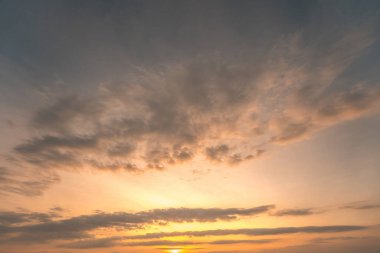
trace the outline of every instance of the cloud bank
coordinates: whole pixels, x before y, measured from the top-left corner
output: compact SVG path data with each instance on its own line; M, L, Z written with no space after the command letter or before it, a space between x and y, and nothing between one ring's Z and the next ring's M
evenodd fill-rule
M273 38L269 36L264 46L254 39L251 46L243 46L237 37L233 44L242 47L230 48L231 54L212 53L204 48L196 55L179 54L158 63L152 60L149 64L119 64L115 69L122 69L112 78L98 78L83 86L84 92L68 81L62 81L63 89L54 90L52 86L39 87L39 92L46 98L39 109L32 113L28 124L31 136L12 148L3 166L15 171L30 170L37 171L84 170L121 171L140 173L150 170L170 169L180 164L202 161L213 165L234 166L270 153L277 146L310 138L317 132L345 121L356 119L380 111L380 88L374 80L360 75L348 75L355 66L377 42L376 27L373 22L363 21L342 27L339 32L328 26L315 30L311 24L320 25L320 20L311 19L310 29L292 29ZM27 194L25 182L3 177L4 185L0 190L5 193ZM107 25L99 23L97 7L91 5L92 15L89 19L96 23L83 21L83 33L88 34L85 28L98 24L99 28L112 38ZM36 185L29 195L39 195L56 180L49 177L43 180L39 178L28 185ZM132 29L130 24L111 11L110 23L117 28L121 21L127 29ZM147 4L141 25L158 16L147 15L149 10L162 7ZM67 7L59 11L53 3L50 7L61 14L51 20L56 24L61 24ZM214 34L218 38L229 38L230 32L227 27ZM152 50L138 34L133 34L139 38L134 46ZM201 32L201 27L193 27L193 20L182 24L191 31ZM77 50L78 55L87 60L88 55ZM168 32L164 26L156 29L164 33ZM111 43L109 46L119 52L120 48ZM202 41L210 36L197 34ZM205 24L215 28L212 22L205 20ZM272 6L268 5L264 9L271 13ZM313 44L308 40L311 32L313 37ZM161 17L162 22L175 23ZM71 30L67 28L63 33L69 35ZM192 48L182 41L185 48ZM152 48L157 49L161 44L157 44ZM78 44L86 47L82 40ZM115 53L109 52L117 60ZM220 49L225 47L217 43ZM53 55L58 52L50 50ZM111 74L114 68L109 68Z
M292 55L278 56L276 52L269 53L269 60L258 66L249 61L244 63L214 59L199 58L189 62L163 67L160 71L140 70L122 82L101 84L93 96L74 95L62 97L36 112L31 121L31 127L37 131L37 135L14 148L12 158L24 166L56 170L90 169L116 171L142 172L151 169L161 170L179 164L201 159L214 163L222 163L229 166L260 157L277 144L285 144L312 136L316 132L344 121L354 119L379 109L380 91L378 87L365 85L359 82L341 90L339 77L361 53L373 43L370 31L353 31L325 49L335 51L326 57L313 56L313 48L304 48L298 36L283 42L294 51ZM353 44L353 48L345 48L346 43Z

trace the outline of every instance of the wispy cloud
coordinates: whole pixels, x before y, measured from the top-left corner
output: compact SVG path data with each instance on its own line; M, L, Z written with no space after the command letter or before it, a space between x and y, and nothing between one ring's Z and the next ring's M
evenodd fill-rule
M367 201L358 201L360 202L356 202L350 203L346 205L345 205L341 207L345 209L362 210L376 209L380 208L380 204L376 203L372 203Z
M115 229L120 228L131 230L136 230L148 225L175 222L179 223L188 222L206 222L231 221L265 213L272 209L274 205L267 205L246 209L230 208L226 209L216 208L181 208L159 209L134 213L121 212L113 213L105 213L101 212L93 214L73 217L61 220L59 215L49 212L48 214L40 213L12 212L0 212L0 220L2 227L2 233L8 241L41 242L52 240L58 240L84 238L90 237L89 232L103 228Z
M0 191L2 195L17 194L28 196L32 197L40 195L53 184L57 184L60 180L59 176L53 171L48 171L48 172L36 169L31 169L23 170L23 167L16 169L10 169L6 167L0 167Z
M312 215L322 212L311 208L304 208L302 209L284 209L273 212L271 215L276 216L305 216Z
M276 239L249 240L226 240L204 241L184 241L162 240L145 241L131 242L123 242L124 237L108 237L110 238L91 239L87 239L64 244L59 246L63 248L80 249L103 248L118 246L138 247L149 246L179 246L200 245L204 244L211 245L223 245L246 244L268 244L277 241ZM166 250L169 248L162 248Z
M314 233L318 234L323 233L334 233L355 231L365 229L368 227L354 226L327 226L325 227L292 227L267 229L263 228L255 229L218 230L202 231L174 232L173 233L147 234L147 236L119 236L95 239L86 239L60 245L60 247L77 249L84 248L98 248L118 246L122 245L131 247L140 246L179 246L200 245L204 244L213 245L223 245L246 244L269 244L278 241L278 238L272 239L260 239L254 240L250 239L240 240L232 239L203 241L191 240L183 240L179 241L173 240L154 240L127 242L131 239L149 239L167 237L187 236L192 237L238 235L256 236L275 235L282 235L296 233ZM347 240L351 237L330 237L325 240ZM322 242L317 239L312 241L313 243Z
M143 235L132 236L128 238L135 239L145 239L160 238L180 236L212 236L235 235L262 236L263 235L278 235L300 233L328 233L343 232L360 230L368 228L364 226L344 226L317 226L295 227L266 228L244 229L235 229L215 230L195 231L175 232L161 233L150 233Z

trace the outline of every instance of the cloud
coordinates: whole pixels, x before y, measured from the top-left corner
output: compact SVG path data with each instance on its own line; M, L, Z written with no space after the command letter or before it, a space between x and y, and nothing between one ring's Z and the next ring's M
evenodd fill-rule
M246 229L234 229L216 230L194 231L177 232L159 233L150 233L143 235L131 236L128 238L135 239L147 239L160 238L182 236L195 236L199 237L206 236L213 236L236 235L258 236L269 235L279 235L299 233L333 233L353 231L362 230L368 228L364 226L343 226L317 226L295 227L264 228Z
M366 201L359 201L361 202L356 202L348 204L342 207L342 208L346 209L361 210L365 210L376 209L380 208L380 204L374 203L370 203Z
M46 150L57 148L57 147L62 148L77 149L90 148L96 146L96 140L91 138L81 138L77 137L69 138L61 138L53 136L43 136L43 137L30 140L28 143L18 146L14 149L19 153L22 154L30 154L42 152Z
M197 241L192 240L188 241L184 240L180 241L166 240L159 240L141 241L129 242L124 240L135 239L149 239L165 237L188 236L194 237L199 236L214 236L237 235L257 236L274 235L281 235L295 233L334 233L354 231L368 228L367 227L353 226L326 226L324 227L297 227L275 228L271 229L267 228L253 229L219 230L202 231L194 232L176 232L168 233L164 236L160 236L165 233L163 233L159 236L144 237L124 236L118 236L95 239L87 239L60 245L60 247L67 248L83 249L86 248L98 248L118 246L140 247L145 246L176 246L199 245L205 244L212 245L222 245L245 244L266 244L278 241L278 239L263 239L253 240L249 239L241 240L235 240L231 239L225 240ZM319 243L334 240L348 240L355 237L328 237L320 239L318 238L311 240L312 243Z
M69 165L77 165L81 162L76 158L75 152L82 151L93 148L92 149L96 148L97 144L97 140L93 138L89 137L79 137L75 136L69 137L45 136L40 137L32 139L25 143L16 147L15 148L16 153L25 159L28 163L33 164L38 166L49 167L63 167Z
M264 244L274 242L278 240L279 239L263 239L261 240L218 240L210 242L207 243L210 244L220 245L228 244Z
M18 225L28 223L35 223L48 222L52 220L53 218L57 218L61 216L60 215L53 211L53 212L46 213L32 212L18 212L4 211L0 211L0 225L8 226L11 225Z
M315 132L335 124L349 120L351 120L366 114L371 111L378 111L380 104L379 102L380 92L379 88L371 89L364 89L359 86L345 91L339 91L326 94L322 97L310 107L303 105L304 107L302 111L298 111L301 106L288 114L279 118L272 122L272 126L278 134L271 139L276 143L285 144L292 141L301 139L309 136ZM299 114L301 114L306 113L305 117Z
M77 96L67 96L60 98L51 105L36 112L32 119L31 124L38 129L45 129L50 132L57 133L66 132L74 129L79 130L75 127L82 125L82 127L87 125L90 120L100 116L102 109L101 103L96 100L90 98Z
M347 236L343 236L341 237L320 237L311 239L310 242L312 244L317 244L333 242L338 241L349 241L356 240L371 239L375 237L359 237Z
M271 214L271 215L276 216L305 216L312 215L318 213L320 213L320 210L319 212L311 208L306 208L304 209L287 209L279 210Z
M375 42L374 27L368 23L363 23L332 33L320 31L315 33L313 43L307 43L308 31L286 34L270 47L266 47L264 53L247 53L247 57L233 57L210 54L181 58L174 61L165 61L154 67L130 67L122 77L91 84L91 91L84 95L74 89L70 92L57 92L42 106L32 114L30 124L32 136L15 146L11 155L20 162L17 166L45 170L103 170L139 173L153 169L160 170L195 161L207 161L213 164L224 164L228 166L235 166L247 161L259 158L265 153L269 154L274 145L280 144L285 145L292 142L310 138L317 132L345 121L352 120L380 111L380 87L372 80L368 80L364 77L348 78L348 74L356 61L363 57Z
M77 249L83 249L102 248L106 248L116 246L120 244L116 241L122 237L110 237L106 238L95 239L76 241L60 245L58 246L64 248Z
M249 217L267 212L274 207L270 205L266 206L261 206L248 209L228 208L229 209L209 208L183 208L155 209L143 212L131 213L124 212L108 213L99 212L94 214L88 215L77 216L65 219L56 219L60 217L56 213L52 214L31 213L19 212L6 212L0 213L0 220L4 223L0 223L3 227L3 234L7 236L7 241L12 242L43 242L53 240L63 240L83 238L91 238L90 232L102 228L135 230L151 224L158 224L172 222L215 222L223 220L228 221L235 220L239 218ZM111 243L109 242L98 242L101 243Z
M14 169L10 169L6 167L0 167L0 192L2 195L17 194L28 196L32 197L40 195L53 184L57 184L60 180L59 176L53 172L47 172L39 170L22 170L25 168Z
M203 244L216 245L222 245L243 244L265 244L270 243L276 241L275 239L263 239L261 240L227 240L205 241L200 242L194 241L170 241L166 240L148 241L142 241L138 242L128 243L125 245L132 246L176 246L197 245Z
M128 243L125 245L130 246L177 246L194 245L200 244L202 243L191 241L173 241L163 240L160 240L156 241L145 241Z
M212 208L206 209L177 208L161 209L132 213L121 212L113 213L106 213L100 212L88 215L76 216L64 219L56 212L43 213L29 212L4 211L0 213L0 231L3 243L46 243L51 241L72 240L79 240L60 245L60 247L71 248L92 248L109 247L124 244L124 240L156 239L181 236L198 237L236 235L256 236L277 235L300 233L335 233L362 230L368 228L364 226L322 226L292 227L241 229L228 229L197 231L171 232L161 233L150 233L142 235L120 236L105 238L94 238L93 233L101 229L114 230L125 229L129 231L134 231L153 224L159 225L163 223L176 222L215 222L223 220L229 221L264 213L270 211L274 206L261 206L256 208L244 209L231 208L225 209ZM159 240L159 241L126 242L126 246L134 246L182 245L190 243L184 242ZM218 240L206 242L208 244L237 244L268 243L274 240ZM201 244L205 242L192 242L192 244Z
M138 213L139 215L155 217L156 219L160 219L164 221L183 222L214 222L220 220L234 220L245 216L249 217L255 215L265 213L274 208L274 205L267 205L247 209L229 208L225 209L215 208L201 209L203 208L194 208L190 209L186 208L155 209L151 211Z
M78 249L104 248L119 246L139 247L148 246L177 246L200 245L204 244L213 245L222 245L245 244L265 244L277 241L274 239L250 240L227 240L205 241L179 241L165 240L145 241L131 242L127 243L123 242L123 237L115 236L116 237L111 237L96 239L87 239L64 244L58 246L63 248Z
M49 209L53 212L57 212L58 213L66 211L67 210L59 206L56 206Z

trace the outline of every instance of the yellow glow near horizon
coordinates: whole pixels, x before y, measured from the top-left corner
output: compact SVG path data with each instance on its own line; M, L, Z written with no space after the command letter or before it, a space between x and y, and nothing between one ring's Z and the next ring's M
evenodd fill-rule
M171 253L179 253L183 250L179 249L172 249L168 251Z

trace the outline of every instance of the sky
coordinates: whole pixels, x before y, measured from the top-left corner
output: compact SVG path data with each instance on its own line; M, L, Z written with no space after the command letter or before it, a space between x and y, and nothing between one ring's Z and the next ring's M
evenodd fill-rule
M9 253L280 253L378 253L380 249L380 43L380 1L325 0L259 0L152 1L84 0L0 0L0 252Z

